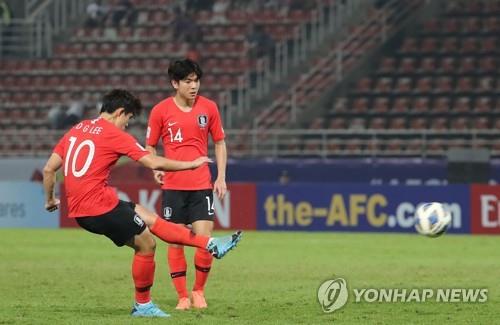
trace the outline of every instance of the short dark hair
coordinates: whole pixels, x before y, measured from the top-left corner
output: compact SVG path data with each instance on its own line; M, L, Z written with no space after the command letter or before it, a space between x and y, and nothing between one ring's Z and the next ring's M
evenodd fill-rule
M182 60L176 60L171 62L168 69L168 74L171 81L173 80L178 81L182 80L186 78L193 73L201 80L203 73L198 63L190 59L187 58Z
M114 89L104 95L102 103L101 112L113 113L115 111L119 108L124 108L125 114L131 113L135 116L139 116L142 110L142 104L139 98L138 98L128 91L123 89Z

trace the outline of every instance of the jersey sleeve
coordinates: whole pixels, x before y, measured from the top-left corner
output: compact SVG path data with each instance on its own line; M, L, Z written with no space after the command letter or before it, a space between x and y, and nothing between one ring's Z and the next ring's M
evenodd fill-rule
M159 110L156 105L151 111L148 123L146 138L146 145L155 146L156 146L159 140L161 134L162 122L162 118Z
M214 103L212 110L212 113L210 119L210 124L209 131L211 135L214 142L217 142L224 139L225 138L225 134L222 125L221 119L217 105Z
M53 154L54 153L61 157L61 159L64 159L65 147L65 145L66 135L62 137L56 145L53 150Z
M118 136L114 137L112 145L115 151L122 155L125 155L136 161L150 153L141 145L140 145L134 137L129 134L125 132L121 132Z

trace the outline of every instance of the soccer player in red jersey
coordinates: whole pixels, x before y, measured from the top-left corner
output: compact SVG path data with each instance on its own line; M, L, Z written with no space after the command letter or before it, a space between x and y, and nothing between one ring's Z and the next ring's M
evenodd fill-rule
M168 222L140 205L119 200L115 190L108 185L110 170L120 157L125 155L154 170L195 170L207 165L210 161L207 157L198 155L192 159L172 160L154 155L147 151L130 135L124 131L130 119L139 114L142 108L141 101L125 90L114 90L104 96L100 117L93 120L86 120L77 124L62 137L44 167L44 188L46 196L45 208L49 211L57 210L60 202L54 195L56 172L62 167L65 177L64 185L69 208L69 217L74 218L81 227L90 232L107 236L118 246L128 245L135 250L132 266L132 275L135 286L135 300L132 316L157 317L165 317L169 316L151 302L150 289L153 284L155 265L154 257L155 245L153 234L166 242L192 246L220 258L236 245L242 235L238 232L231 236L216 238L195 234L185 227Z
M162 205L164 218L174 223L190 225L195 233L210 236L213 229L214 211L213 191L222 200L227 190L225 179L227 156L225 137L218 108L215 102L198 94L203 73L199 65L190 59L173 61L169 66L168 73L172 85L176 92L175 96L167 98L157 104L151 111L146 139L146 149L156 154L156 146L161 137L165 158L187 160L200 156L206 156L208 151L208 137L211 136L214 143L217 168L217 178L212 186L210 169L206 164L195 170L187 170L171 172L154 171L155 180L162 185L163 193ZM170 244L168 248L168 259L170 274L178 295L178 303L176 309L203 308L207 307L204 295L204 289L212 263L212 256L202 249L197 249L194 256L195 280L192 292L192 301L189 300L186 284L186 271L187 267L183 246Z

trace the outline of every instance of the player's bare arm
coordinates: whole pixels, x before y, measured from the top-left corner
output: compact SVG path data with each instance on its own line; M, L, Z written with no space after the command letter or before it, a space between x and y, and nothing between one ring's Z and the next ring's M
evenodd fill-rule
M195 169L206 163L211 163L212 161L211 159L205 156L200 157L192 161L183 161L173 160L162 157L152 154L148 154L137 161L146 167L154 170L171 171L177 171L182 170Z
M163 177L165 173L164 171L157 170L153 170L153 172L154 178L157 183L161 185L163 184ZM156 148L155 147L150 145L146 145L145 149L151 153L155 155L157 154Z
M56 181L56 173L62 165L62 158L56 154L52 154L46 164L43 170L43 183L46 201L45 202L45 209L51 212L57 210L60 204L60 200L56 198L54 192Z
M217 195L219 199L223 199L227 191L227 187L225 178L226 174L227 156L227 150L225 140L221 140L215 143L215 152L217 168L217 177L214 183L214 191L216 195Z

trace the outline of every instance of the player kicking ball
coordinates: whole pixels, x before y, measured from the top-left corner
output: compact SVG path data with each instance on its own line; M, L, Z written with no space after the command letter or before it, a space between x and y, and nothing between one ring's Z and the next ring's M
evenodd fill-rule
M54 191L57 171L62 167L65 178L64 186L69 210L68 217L75 219L79 226L90 232L108 237L119 247L126 245L135 250L132 266L132 276L135 286L135 301L131 315L141 317L166 317L171 316L157 307L151 300L150 290L153 284L155 268L154 254L156 245L152 233L165 242L197 247L206 251L216 258L221 258L237 244L241 238L241 232L237 231L232 235L224 237L210 237L196 234L183 226L168 222L139 204L119 200L116 191L107 184L111 168L121 156L127 156L145 166L154 170L174 171L181 170L194 170L212 161L206 157L199 157L191 161L172 160L157 156L147 151L130 135L124 131L130 119L140 114L142 107L140 100L126 90L113 90L104 96L100 116L93 120L85 120L72 127L59 141L44 168L44 177L43 181L46 199L45 207L49 212L58 209L60 202L55 196Z

